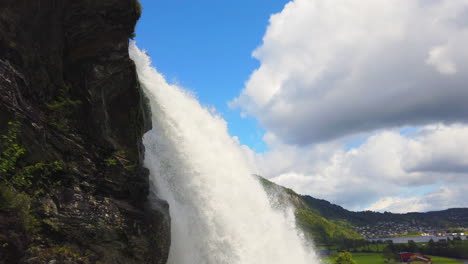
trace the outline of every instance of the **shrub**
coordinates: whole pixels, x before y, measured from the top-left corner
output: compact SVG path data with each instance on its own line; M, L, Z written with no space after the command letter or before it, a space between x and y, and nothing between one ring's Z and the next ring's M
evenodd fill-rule
M140 0L135 0L136 4L136 8L137 18L140 18L142 14L142 6L140 2L138 1Z
M0 184L6 185L18 190L28 193L33 196L39 196L45 194L46 190L53 186L61 185L61 182L58 176L63 170L63 162L59 161L49 162L51 163L39 162L34 164L21 167L17 164L21 156L27 151L18 142L18 135L20 131L20 122L8 122L8 130L6 134L0 136Z
M337 257L334 261L334 264L356 264L356 263L352 258L352 254L348 252L341 252L343 253L339 253Z
M59 177L63 171L63 162L59 161L55 161L50 163L44 163L40 162L33 165L27 166L23 168L12 178L11 183L14 186L21 189L33 194L35 196L40 196L46 194L46 190L53 186L59 186L61 183Z
M8 175L13 173L15 171L17 162L20 157L24 154L26 150L17 143L17 139L20 128L20 122L8 122L8 130L6 134L0 137L1 141L0 148L1 152L0 153L0 176L3 180Z
M47 108L51 111L50 116L51 117L49 123L50 124L59 130L66 132L69 130L69 120L73 113L74 113L78 106L83 103L79 100L72 100L70 96L70 86L66 85L61 89L59 90L59 94L54 100L47 104L46 103Z
M17 217L20 223L26 231L34 232L39 231L40 223L34 216L31 209L31 204L32 200L31 197L24 193L19 193L15 191L13 187L2 184L0 186L0 211L6 212Z

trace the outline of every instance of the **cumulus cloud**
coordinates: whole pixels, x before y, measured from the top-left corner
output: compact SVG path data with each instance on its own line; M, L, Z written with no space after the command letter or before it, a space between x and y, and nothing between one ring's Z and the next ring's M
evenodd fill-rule
M272 16L262 44L253 54L260 62L260 67L252 74L240 96L232 101L231 105L240 107L245 113L256 117L269 132L285 142L297 144L317 143L339 138L356 133L406 125L424 125L441 122L447 124L468 121L468 9L468 0L394 0L293 0L281 12Z
M403 160L402 167L409 172L422 172L445 173L449 173L456 176L457 174L468 175L468 130L466 126L455 125L450 127L442 126L429 126L418 133L421 135L414 140L409 142L405 151L402 155Z
M451 208L467 207L468 205L466 201L466 191L468 187L467 183L459 185L449 185L440 187L432 191L421 197L412 197L408 198L394 197L385 197L379 200L367 208L367 210L378 211L389 211L397 213L414 212L420 212L446 209Z
M468 126L456 125L431 125L420 128L416 133L401 135L398 130L382 130L371 136L359 147L344 151L344 142L335 141L309 146L300 146L284 144L272 134L267 134L265 141L271 146L271 151L261 154L245 149L252 161L257 165L259 174L263 175L277 183L295 190L300 193L322 198L354 210L372 209L382 211L388 210L397 212L441 209L457 206L468 206L468 201L462 197L468 185L468 164L466 160L468 153ZM411 193L415 190L432 185L442 186L440 188L424 195Z
M457 71L455 63L447 56L447 48L443 46L437 46L439 47L434 47L429 53L429 57L426 62L429 64L434 66L440 73L449 75L451 74L455 74Z

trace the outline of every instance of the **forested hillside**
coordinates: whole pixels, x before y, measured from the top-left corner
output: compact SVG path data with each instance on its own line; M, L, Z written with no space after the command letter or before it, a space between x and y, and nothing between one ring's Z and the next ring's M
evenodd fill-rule
M420 213L414 213L398 214L387 212L383 213L368 211L355 212L347 210L340 206L321 199L317 199L307 195L301 195L296 193L292 190L278 185L260 176L257 175L271 198L279 207L288 201L294 205L297 224L298 224L309 238L313 238L316 243L322 245L338 243L344 239L360 239L364 238L358 231L365 227L372 229L391 228L396 225L401 227L410 229L415 226L423 228L434 228L442 230L468 226L468 208L456 208L439 211Z
M452 208L447 210L427 212L423 213L419 212L414 212L402 214L398 214L387 212L383 213L370 211L353 212L345 209L340 206L331 203L325 200L313 198L313 197L305 195L299 195L300 197L306 204L320 215L328 219L335 219L344 220L355 225L373 225L379 222L388 221L392 221L398 223L411 223L416 222L420 225L425 226L431 226L443 228L458 226L468 226L468 208Z
M280 207L289 203L293 205L295 209L296 222L303 231L306 237L313 240L318 245L326 245L335 244L346 239L363 239L361 235L354 231L352 226L348 223L337 219L331 220L327 219L319 214L317 210L305 203L303 197L294 192L294 191L275 184L259 176L259 178L271 199L276 206Z

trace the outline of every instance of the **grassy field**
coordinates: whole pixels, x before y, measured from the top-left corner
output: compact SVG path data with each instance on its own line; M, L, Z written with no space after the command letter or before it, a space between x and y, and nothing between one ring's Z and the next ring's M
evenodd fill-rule
M430 257L432 259L432 263L435 264L462 264L464 263L456 260L441 257L431 256L427 256Z
M358 264L373 264L384 263L385 259L383 258L382 254L378 253L353 253L353 258L357 263ZM327 264L332 264L334 259L334 257L329 257L325 259L324 263Z
M385 263L385 259L383 258L382 254L378 253L354 253L353 255L353 259L355 260L357 264L378 264L382 263L383 264ZM463 264L462 262L451 259L440 257L427 256L432 259L432 263L435 264ZM332 264L334 259L333 257L323 258L323 263L326 264Z
M354 254L353 255L353 259L359 264L371 264L384 263L385 260L382 254L378 253L356 253Z

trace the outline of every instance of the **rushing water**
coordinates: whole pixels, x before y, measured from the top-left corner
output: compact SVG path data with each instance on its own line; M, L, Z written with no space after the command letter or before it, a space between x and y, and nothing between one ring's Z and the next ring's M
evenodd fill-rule
M273 209L266 194L258 181L251 175L253 170L249 166L238 143L228 135L226 122L220 117L200 104L193 95L178 87L167 83L162 75L150 66L150 58L133 44L130 48L130 55L136 64L140 82L150 102L153 122L153 129L144 135L144 144L146 149L145 164L150 170L152 183L160 195L169 202L172 225L171 229L172 241L168 263L173 264L306 264L320 263L312 249L306 248L295 226L294 217L291 210L277 210Z

